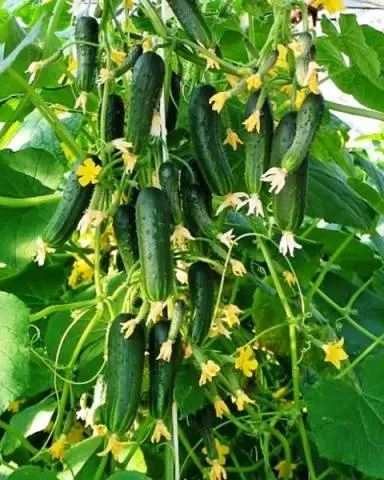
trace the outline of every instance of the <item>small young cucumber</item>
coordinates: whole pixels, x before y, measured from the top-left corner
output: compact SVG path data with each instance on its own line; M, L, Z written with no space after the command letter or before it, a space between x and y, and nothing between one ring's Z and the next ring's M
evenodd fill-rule
M97 21L95 18L87 16L83 16L77 19L75 29L75 40L78 42L88 42L96 45L91 45L83 43L76 44L77 67L76 84L79 91L91 92L94 87L96 79L97 67L98 38L99 28Z
M155 302L164 301L170 294L174 284L173 263L171 252L170 240L171 230L171 216L169 202L167 194L159 189L153 187L149 187L142 190L138 197L136 205L136 221L143 286L145 295L148 300Z
M79 178L76 174L77 169L82 165L82 161L78 160L72 167L67 179L63 194L53 216L50 220L43 233L42 237L44 242L51 247L57 247L64 244L70 237L75 230L86 209L88 206L94 189L94 185L90 184L84 187L80 185ZM98 159L92 157L95 163L100 163Z
M167 133L170 134L175 128L177 123L179 104L180 100L181 86L181 81L179 76L173 71L171 76L170 91L170 95L167 112L166 119L166 125Z
M206 405L195 414L192 418L192 422L197 431L201 437L204 443L204 445L207 451L207 455L210 460L218 459L218 454L216 449L214 436L213 429L213 419L214 417L212 407L211 405Z
M324 110L324 100L321 94L318 95L310 93L303 104L297 115L296 132L292 145L285 154L281 162L281 167L285 169L288 173L293 173L298 169L306 157L313 139L322 121Z
M128 117L128 123L127 140L133 144L133 153L136 155L141 153L148 144L152 122L153 115L161 93L165 74L165 67L162 58L154 52L145 52L137 61L133 70L131 99Z
M210 85L202 85L194 90L190 101L189 110L189 115L190 137L197 164L207 184L213 193L220 195L226 195L232 191L233 179L231 168L223 146L220 128L220 119L218 113L214 111L209 103L210 98L217 93L216 89Z
M139 58L143 53L143 47L140 45L134 45L129 53L129 54L121 65L115 71L115 76L118 77L122 75L133 68Z
M138 324L130 337L126 340L121 330L122 323L134 318L128 314L122 314L115 318L110 327L108 338L107 380L106 399L104 414L105 424L110 432L116 434L122 434L127 432L131 426L135 418L140 401L144 366L145 350L145 334L143 324Z
M128 273L135 262L139 260L138 244L136 228L135 208L129 204L119 205L113 219L113 227L117 243L118 249L126 271Z
M207 47L212 45L212 37L209 29L205 22L202 12L200 10L197 0L167 0L176 17L188 36L197 43L200 43Z
M245 132L245 171L244 175L246 187L249 194L259 194L262 183L260 179L261 175L270 167L270 158L273 135L273 117L271 105L267 97L261 110L260 125L260 132ZM254 92L249 98L246 107L245 118L248 118L255 110L260 92Z
M105 141L108 142L118 138L123 138L124 134L124 124L125 114L124 103L122 99L119 95L114 94L110 94L107 99L106 122Z
M183 196L183 207L184 215L187 220L187 225L191 230L194 235L203 234L214 239L219 232L207 210L206 202L204 193L200 186L196 184L191 184L184 189Z
M159 179L161 187L165 191L168 196L170 204L173 223L177 226L183 222L183 217L181 203L181 198L179 188L179 183L180 171L177 165L172 162L168 161L162 163L159 169Z
M149 337L149 409L151 416L155 419L164 419L171 407L173 394L173 389L174 379L181 356L181 340L179 335L173 345L171 358L169 362L156 358L159 356L161 345L167 341L170 328L171 322L167 320L161 320L152 327Z
M212 322L215 303L215 274L207 263L199 261L191 265L188 272L188 279L189 291L192 307L192 315L189 323L188 334L188 338L190 342L197 345L201 345L207 336Z

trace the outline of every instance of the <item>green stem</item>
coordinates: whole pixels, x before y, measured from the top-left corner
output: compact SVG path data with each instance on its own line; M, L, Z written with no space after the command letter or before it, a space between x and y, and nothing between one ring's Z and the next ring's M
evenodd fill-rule
M63 9L66 5L66 0L58 0L55 5L52 16L49 23L45 40L43 52L43 58L45 58L52 50L55 46L53 41L53 37L57 29Z
M106 455L102 457L98 467L96 471L94 476L94 480L102 480L104 471L106 467L109 457L110 456ZM104 449L106 446L106 442L107 440L105 438L104 443Z
M270 428L271 434L277 438L282 446L284 450L285 462L285 467L284 480L289 480L290 477L291 479L291 465L292 461L290 447L288 442L284 435L278 430L275 428Z
M350 311L352 308L354 304L359 297L369 286L373 281L374 277L372 276L363 284L361 286L350 298L348 302L345 307L344 307L346 311Z
M384 113L372 110L365 109L361 108L344 105L329 101L326 101L325 104L330 110L334 110L345 113L358 116L375 119L379 120L384 121Z
M46 195L33 197L21 198L15 198L0 196L0 207L18 208L22 208L39 205L50 203L55 203L59 201L62 195L61 193L57 193L53 194Z
M133 457L139 447L145 440L148 435L148 427L153 423L152 418L148 417L146 419L140 427L137 437L134 441L134 443L131 448L128 455L125 459L124 461L124 465L127 466Z
M30 324L31 323L35 322L52 314L53 313L65 311L72 310L80 309L93 306L97 304L97 299L95 299L76 302L60 305L52 305L41 310L35 313L30 315L29 320Z
M334 468L332 467L327 468L322 474L321 473L317 480L323 480L332 473L334 472Z
M178 431L178 435L181 442L188 453L188 454L181 468L181 476L187 464L188 459L191 458L194 463L201 473L202 474L202 478L206 478L206 475L204 467L200 460L194 451L187 438L182 428L179 425Z
M0 420L0 427L10 435L16 438L25 449L31 453L31 454L36 455L39 453L39 450L29 443L29 441L25 438L24 437L22 433L18 431L15 427Z

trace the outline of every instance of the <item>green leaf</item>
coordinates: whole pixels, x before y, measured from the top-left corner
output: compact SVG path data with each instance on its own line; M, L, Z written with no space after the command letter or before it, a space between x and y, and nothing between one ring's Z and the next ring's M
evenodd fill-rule
M110 476L107 480L151 480L151 478L144 474L139 472L131 471L127 471L125 472L117 472Z
M375 166L375 164L368 159L363 157L362 154L354 153L354 158L357 165L369 175L370 179L373 184L378 190L383 197L384 195L384 173L380 169Z
M361 25L360 28L364 36L364 39L371 49L375 51L381 64L382 70L384 66L384 33L368 25Z
M375 218L375 212L365 201L361 199L347 183L346 176L340 168L334 163L325 165L312 156L309 163L309 173L307 203L307 208L306 213L315 218L323 219L330 223L336 223L341 225L359 228L365 230L370 228Z
M1 313L0 322L0 336L1 340L0 349L0 412L3 412L10 402L20 398L23 394L29 382L29 368L28 335L27 331L29 316L29 312L25 304L15 296L4 292L0 292L0 309Z
M103 442L103 437L94 437L88 438L74 445L68 450L65 451L64 458L65 465L66 469L58 474L58 478L61 480L72 480L82 469L88 460L99 448Z
M38 467L32 466L26 466L20 468L13 473L9 476L9 480L57 480L57 476L52 472Z
M379 479L384 479L383 463L384 449L384 377L382 373L384 369L384 351L380 354L366 359L363 364L355 369L356 378L354 382L349 378L322 380L306 393L306 397L310 426L320 455L329 459L351 465L364 474Z
M42 431L46 428L50 421L56 408L56 401L54 398L50 398L31 406L12 416L10 424L13 427L18 431L26 438L38 432ZM20 445L20 441L10 433L6 432L0 443L0 448L4 455L9 455Z
M377 212L384 215L384 200L377 190L376 190L368 184L361 180L357 178L349 178L347 182L349 186L351 186L356 193L362 198Z
M181 415L185 416L193 413L199 410L203 406L205 398L203 389L198 385L199 381L199 374L193 366L192 364L184 364L176 375L175 384L175 398L180 410Z

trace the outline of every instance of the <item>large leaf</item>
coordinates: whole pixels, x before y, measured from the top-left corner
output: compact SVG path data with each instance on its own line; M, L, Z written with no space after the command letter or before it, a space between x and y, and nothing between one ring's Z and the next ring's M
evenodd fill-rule
M321 218L330 223L336 223L341 225L355 227L365 230L370 228L375 218L375 211L362 199L354 191L347 183L346 176L340 168L334 163L325 165L312 156L309 163L309 174L307 204L307 214L315 218Z
M31 466L26 466L20 468L10 475L9 480L57 480L57 476L52 472L48 470L43 469L39 467Z
M0 412L3 412L10 402L21 397L29 383L29 354L27 346L28 342L28 336L27 331L29 316L29 312L25 304L15 296L4 292L0 292L0 363L1 367L0 372Z
M58 478L61 480L72 480L82 469L90 457L98 450L101 445L103 440L102 437L98 437L94 437L88 438L76 444L66 451L64 457L65 466L66 466L65 470L58 474Z
M198 385L199 379L199 374L193 366L192 364L185 364L177 374L175 382L175 397L180 410L181 415L189 415L199 410L203 406L205 398L203 389Z
M376 167L374 163L370 161L366 158L359 154L355 153L354 156L355 161L369 176L372 183L378 190L383 197L384 194L384 175L383 171Z
M363 364L355 370L356 376L356 381L346 378L321 381L306 393L306 398L310 424L320 455L331 460L341 462L354 467L366 475L379 479L384 479L383 461L384 448L384 353L366 359Z
M56 408L56 399L52 398L48 398L48 399L29 407L14 415L11 420L11 426L13 427L25 437L28 437L38 432L42 431L46 428L50 421ZM20 445L20 441L10 433L6 432L0 443L0 448L4 455L9 455Z
M151 478L144 474L139 472L129 471L125 472L116 472L106 480L151 480Z

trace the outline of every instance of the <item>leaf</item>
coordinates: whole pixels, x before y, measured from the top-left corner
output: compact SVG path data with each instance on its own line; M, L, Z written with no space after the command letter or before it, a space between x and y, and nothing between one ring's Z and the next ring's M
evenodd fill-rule
M32 466L26 466L18 469L13 473L9 476L9 480L57 480L57 476L52 472L38 467Z
M184 364L176 375L175 384L175 396L181 415L185 416L193 413L199 410L203 406L205 398L203 389L198 385L199 379L199 374L191 364Z
M26 438L45 429L50 421L56 408L56 399L50 398L27 408L26 408L19 413L13 414L10 424L13 427ZM0 448L4 455L9 455L20 445L20 441L10 433L6 432L0 443Z
M372 50L376 52L382 68L383 68L384 64L384 33L368 25L361 25L360 27L363 34L366 42Z
M370 228L375 218L375 211L363 200L362 200L346 182L346 176L338 166L334 163L326 165L318 161L315 157L311 157L309 164L309 176L308 185L307 208L306 213L311 217L323 219L328 222L358 228L365 230Z
M110 476L107 480L151 480L151 478L144 474L139 472L131 471L127 471L125 472L117 472Z
M320 381L311 389L307 392L306 397L310 426L320 455L329 459L351 465L364 474L379 479L383 479L384 475L382 459L384 455L384 351L381 354L367 358L362 364L355 369L356 381L346 378Z
M0 413L3 412L10 402L20 398L28 385L29 379L29 368L28 335L27 331L29 316L29 312L25 304L15 296L4 292L0 292L0 309L1 313L0 322L0 363L1 367L0 372Z
M349 186L351 186L356 193L362 198L377 212L384 215L384 200L380 194L372 187L368 184L361 180L357 178L349 178L347 182Z
M361 168L369 175L370 179L373 184L379 191L382 196L384 195L384 173L378 168L368 159L357 153L354 153L354 158L357 165Z
M65 465L66 469L58 474L58 478L61 480L72 480L82 469L88 460L99 448L102 444L104 438L95 436L97 437L88 438L74 445L68 450L65 451L64 458Z

